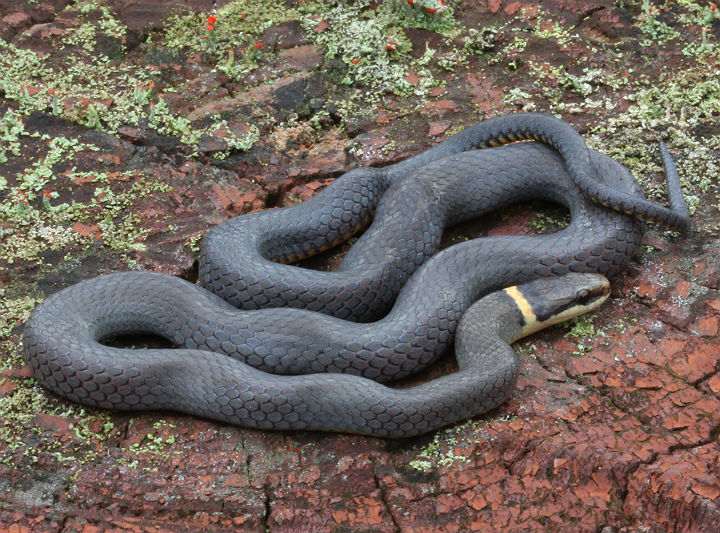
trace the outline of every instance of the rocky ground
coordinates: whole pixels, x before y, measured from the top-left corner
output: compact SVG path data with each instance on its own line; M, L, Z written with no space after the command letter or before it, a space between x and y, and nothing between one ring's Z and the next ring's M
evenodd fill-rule
M718 161L720 143L719 18L714 4L686 0L666 3L557 0L539 3L501 0L352 2L275 0L225 2L164 0L160 2L0 0L0 529L12 532L131 531L576 531L581 532L716 531L720 513L720 340L720 230ZM21 327L33 307L49 294L75 282L107 272L147 269L194 279L199 241L209 226L243 213L306 200L349 167L391 163L416 153L487 117L530 109L551 112L573 124L591 145L630 166L650 197L663 201L663 181L656 141L665 139L677 161L693 216L693 231L686 237L649 225L641 255L614 281L611 300L595 315L542 332L517 345L523 371L511 402L484 416L422 438L397 441L309 432L279 433L248 430L166 412L116 413L82 408L45 393L22 358ZM529 204L450 231L447 242L486 234L550 232L565 223L564 211ZM423 373L421 380L453 369L452 360Z

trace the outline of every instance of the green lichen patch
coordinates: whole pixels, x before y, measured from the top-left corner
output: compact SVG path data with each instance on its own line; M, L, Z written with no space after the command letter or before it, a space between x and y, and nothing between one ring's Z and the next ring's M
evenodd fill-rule
M0 119L0 164L7 163L9 155L19 156L21 147L19 140L21 136L27 134L24 127L24 123L20 114L15 109L8 109ZM0 192L7 188L7 178L0 175Z
M567 337L594 337L598 332L594 325L595 314L586 314L574 318L565 323L568 328L568 332L564 335Z
M186 117L170 110L164 96L178 91L178 87L163 83L159 72L151 65L136 64L130 61L116 61L125 58L127 52L122 44L127 28L113 16L109 8L100 2L83 2L67 8L69 17L76 23L53 41L54 49L50 54L42 55L0 39L0 68L5 72L0 82L0 89L6 97L18 104L17 112L24 116L36 111L46 112L85 126L113 133L123 126L148 126L159 133L178 137L183 143L196 147L205 132L218 130L223 124L210 124L201 130L194 130ZM103 51L98 49L97 42L100 35L119 41L118 58L111 58ZM257 138L250 135L230 142L230 149L247 150ZM0 163L4 159L7 148L0 149ZM228 16L227 33L232 27L232 17ZM0 128L0 136L9 127L4 123ZM188 39L186 28L182 27L174 33L182 31ZM205 31L203 24L198 24L199 32ZM179 46L175 39L167 45Z
M314 18L305 19L306 29L311 32L315 30L315 41L326 48L328 59L339 58L346 67L346 75L339 81L347 85L364 85L371 89L371 94L381 95L387 92L402 96L420 96L437 84L428 66L437 51L427 47L420 58L415 59L410 56L412 46L404 28L421 26L419 21L428 17L400 2L385 2L374 8L371 1L359 1L349 5L340 2L333 8L325 12L320 22ZM412 84L407 80L411 68L417 78ZM450 32L450 26L447 22L443 27L434 27L435 30ZM442 20L451 20L445 15Z
M468 447L458 436L461 432L469 426L473 422L466 422L454 427L434 434L432 442L421 448L416 455L416 458L409 462L408 465L411 469L426 472L439 467L446 467L451 466L457 463L470 463L472 459L461 450Z
M177 426L165 420L157 420L152 427L152 431L148 432L141 441L132 443L123 449L126 453L119 459L118 464L127 466L131 468L140 468L147 472L158 472L159 466L167 462L171 455L180 455L184 452L172 448L176 440L173 430Z
M13 330L17 325L25 321L29 315L31 310L41 301L41 298L32 287L17 282L9 287L0 287L0 342L8 340ZM18 350L11 349L11 346L7 346L0 353L8 352L8 358L0 357L0 369L11 368L21 362L21 358Z
M84 463L101 459L107 452L109 438L117 436L118 430L106 413L96 411L76 405L51 399L33 379L17 380L15 387L11 393L0 398L0 419L3 423L0 427L0 463L15 466L21 463L30 464L49 459L62 463ZM51 424L42 423L46 418Z
M265 44L257 39L270 26L296 18L299 14L297 9L288 9L285 3L275 0L237 0L228 3L212 13L193 13L173 16L169 18L162 40L158 43L176 51L186 53L204 53L219 66L225 66L224 71L234 79L241 80L240 76L256 68L258 56L264 51ZM229 51L232 51L234 69L227 65L227 60Z
M421 448L416 454L416 458L409 462L407 467L422 472L428 472L438 468L456 466L466 463L472 463L474 454L477 453L477 443L492 441L490 426L496 424L501 424L517 419L513 414L491 419L481 420L468 420L449 428L435 433L431 442Z
M61 49L53 54L41 56L34 52L0 40L1 61L6 63L7 70L0 83L0 87L8 98L18 103L18 111L24 116L36 111L49 112L77 123L111 132L126 124L137 124L147 116L148 111L142 100L137 98L136 89L140 86L147 86L155 74L149 69L119 64L100 54L88 52L81 48L73 48L73 52L67 52ZM62 56L63 68L60 72L53 66L54 54Z
M594 324L595 314L585 314L572 319L564 325L569 329L565 335L566 338L571 338L575 341L576 349L572 352L576 355L581 355L588 352L592 349L592 340L599 335L605 336L605 332L597 329Z
M720 136L699 137L693 132L701 125L713 121L720 112L720 85L715 76L707 77L706 70L689 70L679 73L669 74L656 81L641 79L636 82L637 89L627 97L632 103L627 112L610 118L606 123L592 128L593 135L587 137L588 144L617 159L628 167L644 186L652 198L661 199L665 196L663 179L657 179L649 184L646 178L659 175L662 169L657 149L657 141L663 139L673 149L679 149L676 159L687 202L691 212L695 211L700 203L700 197L709 192L716 183L715 177L719 170L716 150ZM665 130L665 135L647 134L648 130Z
M142 200L154 187L138 173L113 173L115 184L96 187L94 196L87 204L76 200L72 193L80 187L76 182L96 181L100 184L108 179L108 173L77 172L73 170L58 173L57 168L73 168L72 163L81 153L90 154L100 149L94 145L61 136L50 137L18 130L12 141L19 147L30 141L43 140L47 149L34 154L36 158L25 161L25 171L4 177L4 186L8 193L0 203L1 237L0 252L9 265L23 260L43 264L43 255L51 251L86 249L95 245L99 238L105 246L113 250L142 249L142 239L150 232L143 228L138 215L129 209ZM68 201L60 200L60 192Z

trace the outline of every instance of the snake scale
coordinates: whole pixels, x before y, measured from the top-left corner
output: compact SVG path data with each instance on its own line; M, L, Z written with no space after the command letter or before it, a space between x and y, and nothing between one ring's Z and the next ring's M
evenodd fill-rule
M200 286L169 275L145 272L110 274L81 282L50 296L34 310L24 329L24 353L39 382L59 395L86 405L127 410L170 409L245 426L266 429L315 429L394 437L417 435L489 410L508 399L518 370L513 351L506 346L528 326L504 288L525 282L517 294L568 291L595 306L607 296L607 285L597 277L574 274L582 271L610 276L625 267L641 240L644 218L682 229L689 223L674 167L668 166L670 209L645 200L630 173L615 160L588 149L578 134L564 122L543 114L518 114L485 121L409 159L384 168L360 168L349 171L316 196L296 206L239 216L209 230L200 256ZM570 226L554 234L534 236L495 236L465 241L435 254L444 228L521 200L547 199L565 205L571 212ZM453 343L460 320L464 323L457 340L458 372L415 387L397 390L381 383L407 376L437 360ZM312 271L285 264L329 248L365 227L375 217L335 272ZM133 350L110 347L100 342L110 336L143 331L168 338L177 348ZM560 282L534 279L566 275ZM507 144L532 139L542 141Z

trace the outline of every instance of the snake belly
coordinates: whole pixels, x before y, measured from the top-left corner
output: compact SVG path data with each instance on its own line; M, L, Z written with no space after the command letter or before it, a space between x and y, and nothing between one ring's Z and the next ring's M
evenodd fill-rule
M305 309L279 308L241 310L199 286L169 275L133 272L106 275L71 286L47 298L30 316L24 331L25 354L39 382L61 396L86 405L127 410L170 409L249 427L268 429L314 429L396 437L414 436L488 410L509 394L514 369L500 368L464 373L462 379L449 376L410 389L393 389L380 383L410 375L436 360L451 346L461 315L483 294L537 278L576 272L595 272L610 276L623 268L640 242L643 226L636 218L599 206L579 193L557 151L537 143L523 143L496 148L463 152L428 163L389 184L378 204L375 221L358 243L372 252L388 232L400 238L395 246L414 251L404 256L429 255L443 227L519 200L544 199L564 204L571 212L571 224L557 233L537 236L497 236L481 238L454 245L426 260L404 285L387 313L371 323L357 323ZM639 188L627 170L612 159L590 151L591 166L599 182L627 194L639 195ZM178 349L127 350L105 346L100 339L128 332L149 332L168 338ZM387 290L377 277L395 270L413 270L405 264L378 267L361 253L353 260L372 274L365 295ZM405 230L410 213L395 211L412 196L412 213L422 212L434 230ZM288 281L259 279L257 285L281 293ZM316 273L303 270L307 292L313 293ZM220 263L207 270L223 273L232 266ZM282 219L283 232L289 232L293 221ZM282 217L283 209L259 217ZM271 243L278 231L267 226ZM426 240L423 231L438 235ZM322 289L315 294L322 301Z

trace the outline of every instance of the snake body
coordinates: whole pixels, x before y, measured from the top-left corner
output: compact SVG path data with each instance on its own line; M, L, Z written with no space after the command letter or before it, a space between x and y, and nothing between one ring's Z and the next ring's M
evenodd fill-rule
M515 364L466 349L468 341L458 342L460 372L411 389L392 389L378 383L407 376L436 360L453 342L460 318L481 296L504 287L545 277L585 271L611 275L623 268L640 242L643 230L637 214L668 224L686 225L681 214L646 202L629 172L613 160L585 148L588 166L581 171L594 181L589 192L576 184L561 136L550 127L558 123L578 137L567 125L548 117L519 115L514 125L484 123L393 167L351 171L310 201L295 207L239 217L210 231L201 258L201 283L213 292L169 275L149 273L115 273L82 282L52 295L34 310L24 330L25 355L40 382L54 392L85 405L122 409L172 409L245 426L267 429L318 429L397 437L416 435L490 409L507 398L516 374ZM515 201L540 198L562 203L571 211L571 224L559 233L530 237L487 237L458 244L432 256L444 227ZM316 272L277 263L316 253L357 230L375 211L375 220L335 273ZM494 345L512 340L521 329L500 332L484 325L513 311L493 294L465 321L469 331L482 330ZM109 347L99 342L109 336L138 331L158 334L174 342L176 349L127 350ZM539 137L554 148L530 142L477 151L471 149L519 138ZM587 194L608 189L616 196L590 199ZM629 210L621 198L636 199ZM241 268L235 260L249 258Z
M466 129L450 139L400 163L382 168L359 168L350 171L320 194L289 210L270 210L234 218L211 229L205 239L200 261L199 283L238 308L296 307L308 309L355 321L371 321L385 314L408 277L436 251L442 231L441 219L449 225L489 212L506 203L531 199L548 191L535 192L547 184L525 188L522 180L508 182L507 176L523 171L521 165L536 166L533 160L514 161L515 151L505 158L484 155L468 162L487 177L482 184L468 183L453 196L444 194L444 189L456 184L436 177L461 173L455 177L461 179L468 170L461 161L450 163L448 158L475 148L484 148L523 139L536 139L555 148L563 159L575 188L585 197L619 212L681 229L687 228L689 219L676 173L668 182L669 209L646 200L636 187L617 186L612 179L606 182L598 178L590 159L591 155L580 136L565 122L544 114L526 113L495 118ZM310 271L281 264L295 261L331 247L367 225L378 206L381 197L385 199L376 216L377 221L353 247L337 270L332 273ZM406 191L399 194L384 194L392 187ZM504 184L502 192L492 183L497 180ZM675 169L670 159L669 172ZM402 187L393 184L402 180ZM536 168L542 170L542 160Z

